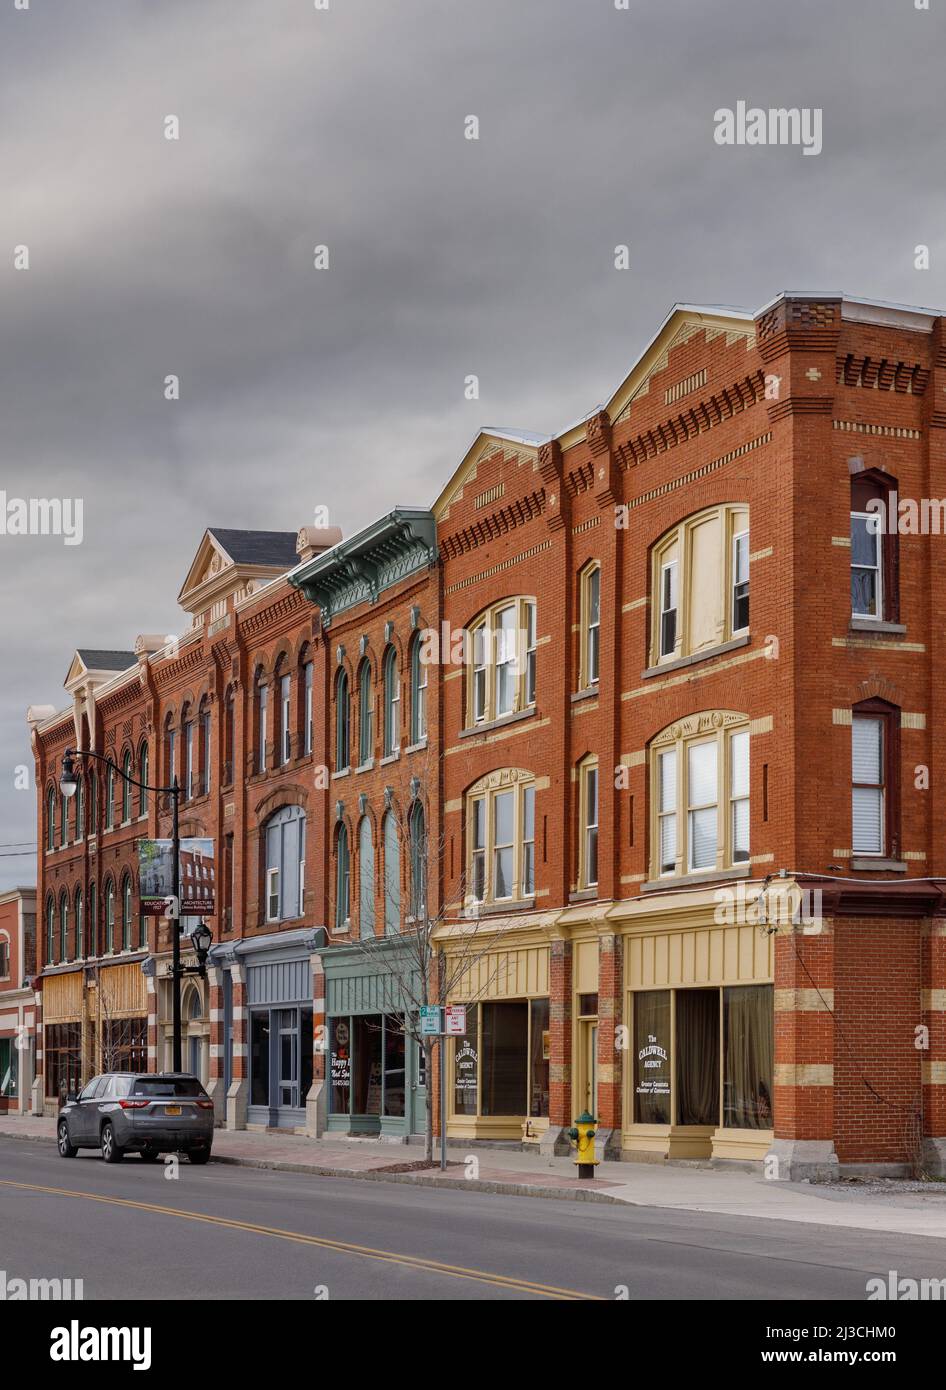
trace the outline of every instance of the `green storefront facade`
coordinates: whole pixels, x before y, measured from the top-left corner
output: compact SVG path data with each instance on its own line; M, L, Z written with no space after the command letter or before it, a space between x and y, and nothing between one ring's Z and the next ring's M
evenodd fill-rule
M334 946L323 954L328 1049L326 1067L326 1132L375 1136L406 1141L412 1135L424 1135L427 1119L427 1081L423 1049L405 1027L419 994L411 969L409 950L400 940L380 938L365 946Z

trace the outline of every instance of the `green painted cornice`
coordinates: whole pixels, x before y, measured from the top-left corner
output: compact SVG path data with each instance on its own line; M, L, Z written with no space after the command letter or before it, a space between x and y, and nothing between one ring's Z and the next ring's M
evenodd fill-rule
M320 609L323 628L328 628L334 616L362 602L375 602L385 590L412 574L434 563L437 558L436 522L432 512L424 509L397 508L347 540L295 567L286 578Z

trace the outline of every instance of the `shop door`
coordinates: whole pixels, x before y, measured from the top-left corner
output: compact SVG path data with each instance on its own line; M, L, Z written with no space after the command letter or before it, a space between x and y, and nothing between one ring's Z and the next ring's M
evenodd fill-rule
M275 1079L278 1108L298 1108L300 1104L299 1095L299 1033L296 1009L281 1009L275 1011L278 1044L275 1058L277 1073Z
M414 1039L408 1039L408 1046L412 1057L411 1068L410 1099L411 1110L410 1119L410 1132L416 1134L426 1133L427 1115L427 1091L426 1060L422 1045Z
M597 1046L598 1024L596 1020L584 1020L581 1024L581 1064L580 1073L582 1081L582 1091L580 1102L582 1108L597 1119Z

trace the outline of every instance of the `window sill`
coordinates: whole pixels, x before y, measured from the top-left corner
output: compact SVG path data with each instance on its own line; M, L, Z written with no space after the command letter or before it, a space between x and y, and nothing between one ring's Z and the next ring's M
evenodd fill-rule
M333 781L339 779L348 778L351 774L351 768L345 768L334 772L331 775Z
M428 745L428 740L426 736L424 738L408 746L405 751L408 755L416 752L425 750Z
M668 876L643 883L640 888L642 893L652 892L703 883L710 884L714 882L747 878L751 877L751 867L748 863L738 865L732 868L712 870L673 876Z
M469 919L474 920L478 917L499 917L509 913L531 910L535 907L535 900L533 896L518 900L506 900L499 902L481 902L467 904L464 909L464 916Z
M728 641L697 653L670 661L661 662L641 672L641 680L650 679L665 673L694 665L714 658L748 645L751 639L749 632Z
M569 893L568 899L569 903L580 903L590 901L596 901L598 898L598 886L595 885L590 887L579 889L573 892Z
M572 704L588 699L595 698L599 695L599 686L597 682L592 685L584 687L575 692L570 695L570 700Z
M398 761L400 758L400 749L397 749L381 758L379 766L386 766Z
M852 617L850 621L849 632L855 634L873 633L875 634L901 636L906 634L907 628L905 624L896 623L861 617Z
M374 766L374 759L371 758L356 766L354 770L357 773L363 773L372 770Z
M462 739L469 738L525 720L532 718L536 715L536 707L531 705L528 709L518 711L514 711L491 721L479 723L459 731L458 737Z
M878 857L856 857L851 860L851 865L854 870L861 871L887 872L901 874L905 874L908 869L907 862L898 860Z

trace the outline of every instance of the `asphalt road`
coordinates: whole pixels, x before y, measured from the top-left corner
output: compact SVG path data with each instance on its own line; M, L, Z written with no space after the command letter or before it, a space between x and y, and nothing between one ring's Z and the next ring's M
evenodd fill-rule
M93 1155L61 1160L52 1145L0 1138L0 1269L6 1277L83 1279L85 1299L498 1299L682 1299L751 1300L864 1299L867 1278L893 1269L913 1277L946 1278L946 1241L669 1210L414 1188L400 1184L317 1177L214 1164L199 1169L181 1161L177 1180L167 1180L162 1165L146 1165L132 1156L112 1168Z

